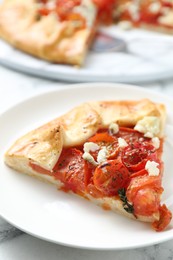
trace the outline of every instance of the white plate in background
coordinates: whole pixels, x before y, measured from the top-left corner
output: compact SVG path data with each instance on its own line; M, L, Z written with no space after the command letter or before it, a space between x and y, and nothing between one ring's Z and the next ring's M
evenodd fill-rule
M115 26L110 26L102 29L101 31L105 32L110 35L124 39L127 42L128 52L95 53L91 51L87 54L86 62L82 68L77 68L72 66L57 64L53 64L33 57L20 51L15 49L0 39L0 64L19 71L38 76L56 80L60 80L74 82L96 82L100 81L105 82L121 82L125 83L134 82L144 82L165 79L173 77L173 40L172 36L134 29L129 31L123 31Z

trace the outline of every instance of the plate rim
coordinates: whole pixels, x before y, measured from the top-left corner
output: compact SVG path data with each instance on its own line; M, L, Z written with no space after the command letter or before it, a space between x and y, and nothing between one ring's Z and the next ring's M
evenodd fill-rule
M130 74L124 76L124 73L118 74L116 75L112 72L107 78L105 73L103 76L102 73L104 70L99 72L97 71L93 74L86 70L85 69L85 65L81 68L81 72L84 67L84 71L78 75L77 71L72 69L77 67L70 66L68 71L64 66L68 66L70 65L56 64L57 68L55 71L50 66L54 63L50 63L45 60L40 59L29 54L21 51L15 48L8 43L2 39L0 39L0 45L9 47L9 53L13 52L25 59L29 58L35 60L40 63L39 69L34 67L30 65L30 62L26 63L22 61L11 60L8 58L9 54L7 52L7 57L0 55L0 64L13 70L40 77L47 79L58 80L62 80L62 81L78 83L83 82L95 82L99 81L110 82L115 82L117 81L123 83L141 83L167 79L169 78L173 78L172 71L173 70L168 67L166 71L153 72L150 74L146 73L137 75ZM153 38L157 38L161 39L160 34L156 32L153 34ZM165 41L170 41L169 35L163 35ZM116 31L117 30L116 26L112 26L112 29ZM145 34L147 32L141 29L140 30L140 34L142 30ZM104 27L99 29L104 32ZM137 28L132 31L137 31ZM109 31L108 34L112 35ZM139 38L143 39L140 35ZM64 70L60 67L63 66ZM45 66L48 67L45 70ZM149 38L152 36L150 34Z

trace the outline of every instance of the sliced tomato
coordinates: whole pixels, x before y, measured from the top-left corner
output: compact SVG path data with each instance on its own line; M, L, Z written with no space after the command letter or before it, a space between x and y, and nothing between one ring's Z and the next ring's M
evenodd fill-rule
M102 198L103 196L102 192L96 188L94 184L92 183L90 183L87 187L86 189L87 193L91 195L92 197L97 198Z
M122 127L120 127L119 132L118 131L117 136L125 139L125 140L133 143L137 141L141 138L142 138L144 142L147 138L144 137L142 133L140 133L132 128Z
M136 177L131 179L131 180L127 189L126 196L127 194L128 201L133 202L134 199L137 193L140 189L148 188L150 187L156 190L156 191L161 193L163 190L164 189L160 188L157 187L161 187L161 174L158 175L160 176L153 176L145 175Z
M120 159L117 159L113 160L109 160L104 163L103 163L96 168L94 174L93 178L93 182L96 188L101 191L104 195L109 196L117 195L119 189L126 187L129 180L129 173L128 169L124 166Z
M162 231L167 227L170 222L172 218L172 214L168 209L164 203L163 205L159 207L159 209L160 217L158 221L154 221L152 224L152 227L157 231Z
M66 188L73 191L77 193L80 192L84 192L87 185L91 176L89 175L91 174L89 170L87 162L82 158L82 154L84 154L79 150L74 148L70 148L68 149L64 149L58 161L53 170L55 178L59 179L60 180L65 184Z
M148 142L141 142L141 144L138 140L138 142L132 143L127 146L122 152L122 160L126 167L133 172L135 172L144 169L147 160L157 160L157 154L156 154L154 146L152 145Z
M49 14L51 11L49 9L42 7L44 8L40 8L39 11L38 9L39 15L44 16L50 15Z
M102 133L98 133L91 137L90 137L88 141L91 142L97 143L102 146L106 145L107 143L111 143L115 141L116 139L114 136L110 135L106 132L100 132Z
M131 174L130 177L130 178L134 178L140 176L148 175L148 174L147 170L143 169L141 170L140 170Z
M134 214L137 214L147 216L151 215L154 213L158 213L160 202L160 196L163 191L163 188L161 188L161 174L158 176L151 176L145 175L136 177L131 180L126 192L127 200L133 204L134 210Z
M66 19L67 21L71 21L76 23L76 27L78 28L79 27L82 29L86 27L86 19L81 15L77 13L68 13L70 14L66 15Z
M112 8L113 3L114 5L115 0L93 0L93 2L97 5L99 9L103 9L107 8L111 6Z
M38 165L31 162L30 161L29 165L33 170L39 173L52 176L52 172L46 169L45 169L42 167Z
M47 0L38 0L38 2L45 4L49 1Z
M93 0L94 4L95 3L98 8L98 21L105 24L111 24L113 21L113 12L112 12L115 1L116 0Z
M149 216L153 214L158 212L160 203L160 194L154 189L144 187L146 188L141 189L137 192L135 198L134 196L133 203L134 213L137 214L145 216Z
M74 7L79 5L81 4L81 0L57 0L57 4L56 11L58 14L60 18L60 19L65 20L70 13L72 13Z
M118 142L116 137L111 135L110 136L108 132L100 132L88 139L88 142L93 142L99 145L100 147L100 149L96 151L94 152L90 152L94 158L96 160L97 160L97 156L99 151L101 148L105 146L107 149L108 153L107 158L109 159L113 159L117 157L119 151L118 146Z
M173 3L172 2L168 0L161 1L162 3L162 7L167 7L171 9L172 7L173 9ZM163 10L163 9L162 8L162 10Z

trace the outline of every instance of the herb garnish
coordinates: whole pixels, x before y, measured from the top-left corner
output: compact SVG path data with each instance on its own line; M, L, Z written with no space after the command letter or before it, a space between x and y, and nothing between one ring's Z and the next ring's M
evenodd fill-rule
M118 194L120 198L123 203L124 210L128 212L128 213L132 213L133 215L134 210L133 205L129 203L127 199L126 194L125 188L120 189L118 190Z

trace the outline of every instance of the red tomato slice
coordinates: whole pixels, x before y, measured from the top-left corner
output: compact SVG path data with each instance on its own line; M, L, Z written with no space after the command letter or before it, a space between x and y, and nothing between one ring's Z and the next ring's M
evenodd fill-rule
M44 16L50 15L49 14L51 11L46 8L42 7L44 8L40 8L39 11L38 9L39 15Z
M140 176L148 175L148 174L147 170L143 169L142 170L135 172L130 175L130 178L134 178Z
M117 134L118 137L122 137L123 138L127 141L129 141L133 143L139 140L139 138L143 138L144 142L147 138L144 137L142 133L140 133L132 128L122 127L120 127L120 131Z
M93 159L97 160L97 156L99 151L103 146L106 146L108 153L107 159L113 159L117 157L119 151L118 146L118 142L116 137L108 134L108 132L100 132L102 133L98 133L87 140L89 141L87 142L93 142L99 145L100 147L100 149L96 151L94 152L90 152L90 154L95 158Z
M74 7L79 5L81 4L81 0L58 0L57 3L57 5L56 10L59 16L62 20L65 20L70 13L72 13L72 11Z
M135 198L134 196L133 202L134 214L137 214L145 216L149 216L153 214L158 212L160 203L160 195L158 192L151 188L148 188L144 187L146 188L141 189L137 192Z
M134 214L136 214L148 216L158 212L160 203L160 196L163 191L163 188L161 188L161 174L158 176L151 176L145 175L137 177L136 177L131 180L126 192L127 200L133 204L134 210Z
M168 209L164 203L163 205L159 207L160 218L159 220L152 223L152 227L157 231L162 231L167 227L170 222L172 218L172 214Z
M97 143L103 146L107 144L107 143L111 143L115 141L116 139L114 136L110 135L106 132L100 132L102 133L98 133L93 136L89 138L88 142L92 142Z
M91 183L87 186L86 190L88 194L89 193L92 197L96 198L100 198L104 196L103 195L102 192L95 187L93 183Z
M30 161L29 165L33 170L39 173L52 176L52 172L43 168L40 166L31 162Z
M101 191L104 195L109 196L117 195L119 189L126 187L129 180L129 172L127 168L123 165L120 159L116 159L114 160L109 160L102 164L98 166L95 170L93 178L93 182L96 188Z
M64 149L56 165L53 170L55 178L56 178L60 180L65 184L66 188L73 191L77 193L85 191L85 189L89 181L90 177L90 173L87 162L82 158L82 154L83 154L81 151L74 148Z
M113 21L113 12L112 12L115 1L116 0L93 0L94 4L95 3L98 8L98 21L105 24L111 24Z
M97 5L99 9L104 9L109 7L112 6L115 1L116 0L93 0L93 2Z
M39 3L46 4L48 1L49 0L38 0Z
M77 23L76 27L82 29L86 27L86 19L81 15L77 13L70 13L66 16L66 20L68 21L77 22Z
M126 194L128 201L133 202L134 199L137 193L140 189L148 188L150 187L161 193L163 190L164 189L160 188L157 187L161 187L161 174L158 175L160 176L153 176L145 175L136 177L131 179L130 183L127 189Z
M148 142L144 141L146 142L138 142L132 143L125 148L122 153L122 160L126 167L130 170L134 172L144 169L147 160L157 160L157 154L155 153L155 149L153 145L152 145Z

